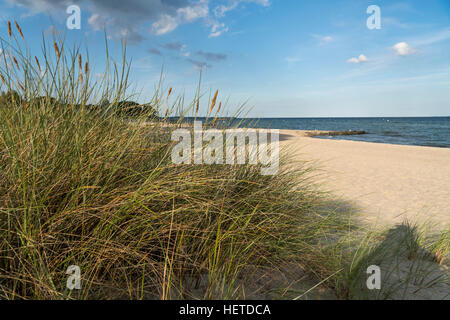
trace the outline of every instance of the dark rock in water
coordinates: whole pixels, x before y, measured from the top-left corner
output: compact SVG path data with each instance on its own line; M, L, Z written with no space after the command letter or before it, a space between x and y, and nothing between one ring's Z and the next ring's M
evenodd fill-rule
M367 134L367 132L365 131L355 131L349 130L351 131L340 131L332 132L328 132L328 135L356 135Z
M350 130L348 131L315 131L307 132L307 135L312 137L317 136L334 136L353 135L359 135L366 134L369 132L363 131L354 131Z

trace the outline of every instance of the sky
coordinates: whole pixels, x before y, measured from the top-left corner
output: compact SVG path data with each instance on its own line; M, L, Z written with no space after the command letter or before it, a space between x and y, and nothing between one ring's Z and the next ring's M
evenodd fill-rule
M450 116L450 0L369 1L357 0L323 0L309 1L287 0L24 0L0 0L0 36L7 37L6 20L18 20L32 50L41 50L42 35L63 34L69 42L83 42L88 46L92 64L99 74L104 67L105 60L104 29L108 34L110 53L120 59L122 40L127 40L127 55L132 59L131 80L140 97L136 99L143 103L151 97L163 71L165 88L173 87L174 93L185 95L188 101L195 93L202 72L203 111L210 91L219 90L219 101L227 101L227 110L231 113L239 105L245 102L251 117L362 117L385 116ZM65 12L70 4L80 7L80 29L68 29L66 21L72 15ZM367 12L368 7L374 5L379 8L379 28L370 28L374 11Z

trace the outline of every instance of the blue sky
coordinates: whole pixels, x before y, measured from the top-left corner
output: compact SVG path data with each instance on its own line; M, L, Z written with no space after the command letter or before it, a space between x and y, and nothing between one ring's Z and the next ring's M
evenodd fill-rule
M307 1L289 0L165 0L72 0L1 0L0 7L2 21L16 19L21 25L33 50L39 50L42 33L63 32L69 41L82 41L88 44L92 59L98 70L102 70L104 62L103 25L107 27L112 54L120 55L120 39L126 37L129 44L128 53L133 60L132 81L142 93L139 100L144 101L151 95L160 75L161 68L164 63L164 85L190 98L196 90L200 69L203 70L202 92L219 89L219 100L228 100L228 108L231 113L236 105L248 100L248 106L252 108L248 115L258 117L387 116L450 116L450 0L371 1L353 0L332 1L328 0ZM81 9L81 30L68 30L65 26L68 15L65 11L69 4L77 4ZM369 5L378 5L381 11L381 29L368 29L366 23L370 15L365 12ZM6 24L2 23L2 37L6 35Z

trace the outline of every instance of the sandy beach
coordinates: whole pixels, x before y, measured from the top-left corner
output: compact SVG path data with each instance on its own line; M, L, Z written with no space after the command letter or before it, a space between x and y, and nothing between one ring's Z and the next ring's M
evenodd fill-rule
M287 150L300 160L312 160L320 169L320 173L315 179L323 184L322 186L340 199L354 208L363 221L373 224L381 225L400 223L407 219L411 221L428 221L442 227L450 223L450 149L429 147L383 144L343 140L323 139L308 137L308 132L296 130L280 130L281 146Z

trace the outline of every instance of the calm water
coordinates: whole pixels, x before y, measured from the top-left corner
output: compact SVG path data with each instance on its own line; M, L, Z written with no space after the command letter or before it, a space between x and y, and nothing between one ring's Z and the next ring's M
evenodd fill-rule
M438 147L450 147L450 117L416 117L400 118L394 117L390 118L385 118L263 118L258 120L257 127L263 128L280 129L315 130L342 131L352 130L357 131L363 130L369 133L362 135L326 137L320 137L324 139L338 139L409 145L431 146ZM245 121L253 122L257 119L245 119Z
M259 123L264 127L268 127L276 129L328 130L330 131L363 130L369 134L349 136L321 137L327 139L341 139L395 144L412 145L443 147L450 147L450 117L422 117L420 118L298 118L260 119Z

